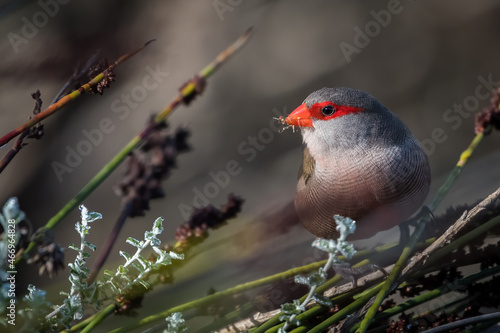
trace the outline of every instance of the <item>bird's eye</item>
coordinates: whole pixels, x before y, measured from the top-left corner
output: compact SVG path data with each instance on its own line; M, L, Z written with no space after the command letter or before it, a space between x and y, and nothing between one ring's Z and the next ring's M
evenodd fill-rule
M323 107L321 111L324 116L330 116L335 113L335 108L331 105L327 105Z

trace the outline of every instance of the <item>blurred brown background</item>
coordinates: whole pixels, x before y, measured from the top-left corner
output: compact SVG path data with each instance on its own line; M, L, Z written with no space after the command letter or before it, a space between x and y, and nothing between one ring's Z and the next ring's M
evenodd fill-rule
M433 177L433 194L473 137L474 114L488 104L488 100L479 100L476 95L482 77L500 81L499 3L493 0L468 2L446 1L246 1L242 0L188 1L75 1L68 2L3 1L0 6L1 55L0 72L0 135L4 134L25 121L33 109L32 92L39 88L46 108L79 62L83 63L98 49L111 60L153 38L157 41L115 70L117 81L101 96L84 96L45 121L45 136L38 142L31 141L0 176L1 204L13 195L18 197L22 208L36 227L42 226L91 179L93 175L143 127L149 115L161 111L180 86L250 26L255 26L255 33L249 44L209 80L206 91L188 107L180 107L169 120L172 127L188 126L192 134L189 140L193 150L178 159L178 168L164 184L166 198L153 201L147 216L128 222L118 245L128 236L139 238L157 216L166 217L164 241L172 240L176 226L185 220L179 208L183 204L191 206L196 189L202 190L212 179L208 173L224 170L228 161L236 160L243 170L210 200L216 207L225 202L227 194L233 192L245 198L244 210L230 226L213 233L213 239L220 239L248 229L260 215L279 206L293 197L301 154L301 134L288 131L268 137L273 108L288 115L310 92L325 86L348 86L368 91L403 119L418 139L427 144ZM204 260L195 261L183 270L185 285L194 278L201 282L190 293L177 286L175 297L193 298L203 295L209 287L220 289L301 264L313 250L302 250L313 238L300 226L277 241L237 240L211 250ZM483 142L443 206L476 200L488 194L500 185L498 136L495 132ZM111 187L121 178L122 167L83 203L90 209L101 212L105 219L92 227L90 241L99 246L118 215L120 204ZM103 118L111 119L115 127L71 173L64 173L60 182L52 167L54 161L64 163L68 147L75 149L80 141L86 139L82 131L96 129ZM143 84L148 68L167 73L143 100L134 100L129 115L120 119L115 107L127 105L124 96ZM73 227L80 215L75 211L55 230L56 240L64 246L78 239ZM39 283L31 268L23 268L25 283ZM260 151L254 148L255 156L240 150L251 147L249 137L256 137ZM431 145L435 129L447 138ZM342 50L347 44L358 49L347 57ZM37 31L23 29L27 22L39 24ZM465 104L466 108L462 115L453 111L453 106ZM25 39L12 43L12 33ZM383 242L389 239L382 235L375 242ZM57 277L67 282L65 272ZM67 250L67 261L75 256ZM369 33L363 40L359 32Z

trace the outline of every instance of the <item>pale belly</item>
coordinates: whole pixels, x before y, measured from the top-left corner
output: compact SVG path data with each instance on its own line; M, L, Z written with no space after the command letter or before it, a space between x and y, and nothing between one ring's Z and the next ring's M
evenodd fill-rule
M369 237L380 231L385 230L397 225L412 214L424 201L429 189L430 177L427 160L418 165L413 164L410 168L404 168L410 164L400 160L384 161L385 169L372 161L381 162L375 158L371 157L364 163L360 158L355 165L342 165L339 161L334 165L329 165L327 169L335 172L326 172L316 168L314 176L309 177L307 184L303 178L299 180L295 202L298 215L303 225L312 233L318 237L325 238L336 238L338 234L336 230L333 215L337 214L349 217L357 221L357 229L352 238L357 239Z

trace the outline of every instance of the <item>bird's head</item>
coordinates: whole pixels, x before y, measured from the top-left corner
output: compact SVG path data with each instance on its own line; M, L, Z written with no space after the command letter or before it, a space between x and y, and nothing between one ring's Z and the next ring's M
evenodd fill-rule
M351 88L340 87L336 88L323 88L312 93L285 119L286 123L300 128L304 140L314 157L320 158L334 152L343 152L346 148L371 146L375 144L392 144L392 140L399 140L406 136L406 126L374 97L366 92Z
M353 115L368 111L382 107L380 103L371 95L363 91L355 89L342 87L336 88L323 88L312 93L305 99L303 103L292 112L285 120L289 125L297 126L303 129L308 127L315 128L322 122L334 120L349 115Z

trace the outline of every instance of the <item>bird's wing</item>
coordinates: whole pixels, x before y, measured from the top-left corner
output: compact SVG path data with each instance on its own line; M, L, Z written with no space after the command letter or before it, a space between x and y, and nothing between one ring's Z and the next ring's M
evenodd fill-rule
M314 172L315 166L315 161L307 147L304 147L303 154L303 163L300 168L299 171L298 176L298 180L303 179L306 185L311 176Z

